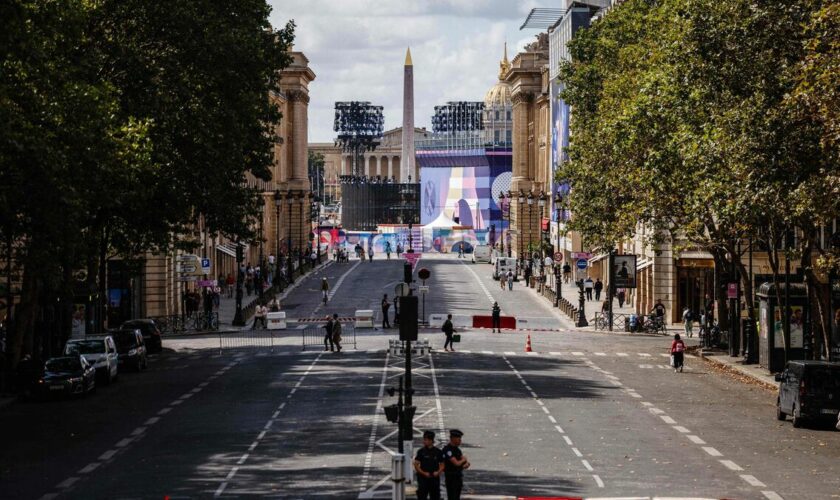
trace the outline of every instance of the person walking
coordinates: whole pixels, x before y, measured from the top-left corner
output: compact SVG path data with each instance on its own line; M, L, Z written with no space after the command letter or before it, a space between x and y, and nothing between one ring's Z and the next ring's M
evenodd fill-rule
M602 293L603 287L603 283L600 278L597 278L593 286L596 301L600 301L601 291Z
M235 288L236 281L232 273L228 273L226 280L226 292L227 298L232 298Z
M681 339L679 334L675 334L672 343L670 351L671 355L671 365L673 366L675 373L683 371L685 345Z
M584 281L584 288L586 295L586 300L590 302L593 298L593 292L594 284L591 278L588 275Z
M460 500L463 483L463 470L469 469L470 465L467 456L463 454L460 448L462 441L463 432L457 429L450 429L450 441L442 450L444 461L445 484L447 493L448 500Z
M690 309L687 305L683 310L682 317L684 325L684 331L688 338L693 337L693 317Z
M342 326L338 318L337 313L333 313L332 340L335 346L336 351L340 353L342 349L341 345L342 335Z
M423 434L423 447L418 450L413 463L417 476L417 496L418 500L440 500L440 476L443 474L445 466L442 451L434 446L435 432L426 430Z
M503 272L500 276L499 278L501 290L505 290L507 283L507 273Z
M523 271L525 283L525 287L528 288L530 285L530 280L532 273L531 265L531 261L529 260L525 260L524 263L523 267L524 271Z
M267 328L267 313L268 311L265 305L260 303L256 306L253 325L252 326L252 330L257 328L257 324L261 324L263 329Z
M492 332L496 333L496 332L500 333L500 312L501 314L500 308L497 302L494 302L492 309Z
M390 303L386 293L383 297L381 304L382 316L382 329L390 329L391 327L389 319L389 315Z
M334 351L333 332L334 325L334 321L332 317L330 317L324 327L325 330L324 343L325 348L324 351Z
M444 332L446 338L444 348L445 351L450 351L454 352L453 338L454 330L452 320L452 315L448 314L446 319L442 327L442 331Z
M514 276L512 271L508 271L507 275L507 279L508 291L512 291L514 279Z
M328 298L328 294L330 287L328 283L328 281L326 277L322 277L321 287L323 304L327 304Z
M374 251L372 247L371 246L368 250L368 251L369 260L372 264L374 256Z
M386 256L387 260L390 260L391 251L392 251L390 242L386 242L385 248Z
M568 284L570 280L571 274L571 267L569 263L565 262L562 269L563 275L564 283Z
M626 290L623 288L619 288L617 291L617 296L618 300L619 308L623 307L626 297Z

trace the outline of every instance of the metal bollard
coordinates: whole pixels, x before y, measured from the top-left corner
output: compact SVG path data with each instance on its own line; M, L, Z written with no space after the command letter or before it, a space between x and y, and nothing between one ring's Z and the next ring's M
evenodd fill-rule
M404 472L405 454L394 454L392 457L392 464L391 477L393 482L392 499L395 500L405 500L405 491Z

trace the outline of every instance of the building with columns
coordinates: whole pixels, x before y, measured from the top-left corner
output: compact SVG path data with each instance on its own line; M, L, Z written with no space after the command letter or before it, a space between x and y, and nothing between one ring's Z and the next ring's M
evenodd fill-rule
M543 238L542 221L549 216L550 204L548 200L552 191L550 112L548 65L548 35L542 32L534 42L526 46L524 51L515 56L502 80L510 87L512 106L512 176L509 201L511 254L515 257L526 258L538 249Z

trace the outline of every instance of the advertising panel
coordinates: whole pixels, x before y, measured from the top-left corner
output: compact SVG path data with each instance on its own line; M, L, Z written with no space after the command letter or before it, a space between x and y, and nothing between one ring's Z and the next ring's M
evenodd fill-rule
M613 258L613 274L615 286L617 288L636 288L636 255L615 255Z

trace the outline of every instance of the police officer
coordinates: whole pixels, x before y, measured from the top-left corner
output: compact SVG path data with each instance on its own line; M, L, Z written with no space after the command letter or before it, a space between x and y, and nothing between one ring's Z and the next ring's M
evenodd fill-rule
M417 494L418 500L440 500L440 476L444 470L444 464L442 452L438 448L434 446L435 433L431 431L425 431L423 435L423 447L418 450L414 462L414 468L417 473L418 485Z
M463 470L469 468L470 464L467 458L460 450L461 441L463 434L459 429L450 429L450 441L442 450L445 463L445 482L448 500L460 500L461 491L463 486Z

